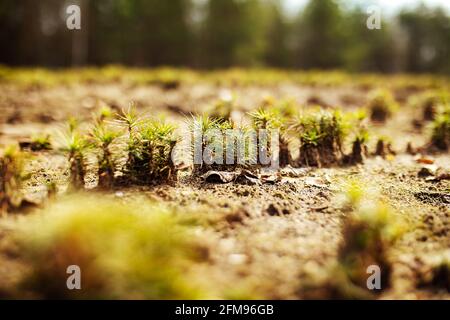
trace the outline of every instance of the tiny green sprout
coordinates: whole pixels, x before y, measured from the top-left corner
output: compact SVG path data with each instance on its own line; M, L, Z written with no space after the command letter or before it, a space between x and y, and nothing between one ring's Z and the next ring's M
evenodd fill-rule
M97 117L101 122L106 120L109 119L113 118L114 114L112 110L109 106L105 105L103 105L100 109Z
M255 129L269 129L276 115L275 115L274 111L266 109L261 108L257 110L249 113L249 115L251 118Z
M123 109L121 111L118 115L118 119L119 123L123 124L127 129L128 133L131 137L133 136L134 128L135 128L140 124L142 120L137 113L135 105L132 103L127 110Z

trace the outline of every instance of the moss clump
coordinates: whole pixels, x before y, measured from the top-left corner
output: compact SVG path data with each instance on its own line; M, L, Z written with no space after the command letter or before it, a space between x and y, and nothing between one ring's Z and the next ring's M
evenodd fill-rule
M311 112L301 115L293 127L295 132L300 138L300 156L298 162L300 166L313 166L322 167L337 164L340 160L342 156L342 145L345 134L345 123L344 119L339 111L330 112L328 111L320 111L318 112Z
M187 269L195 256L195 246L193 242L188 242L189 236L188 230L178 225L171 210L148 202L135 201L131 204L91 197L74 196L53 204L48 209L21 222L18 226L18 235L19 245L26 261L31 267L31 272L23 279L23 287L35 294L37 298L70 299L193 299L201 297L201 293L194 284L193 277L188 276ZM79 266L81 273L81 290L68 290L66 285L68 277L67 268L74 265Z
M375 122L379 122L383 123L390 118L397 107L397 104L391 92L387 90L380 90L372 92L370 96L369 101L367 107L370 113L370 119Z

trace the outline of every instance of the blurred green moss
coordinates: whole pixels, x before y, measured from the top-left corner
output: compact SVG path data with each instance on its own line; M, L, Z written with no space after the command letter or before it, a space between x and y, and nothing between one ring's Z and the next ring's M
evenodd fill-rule
M194 299L202 297L203 293L195 284L195 280L190 278L187 271L190 264L195 257L195 249L185 228L177 224L171 210L151 203L137 201L132 204L86 196L73 196L53 204L47 209L21 222L18 240L26 260L31 267L31 273L23 280L23 288L32 291L38 298L103 299ZM71 265L78 265L81 270L81 290L68 290L66 286L67 268Z

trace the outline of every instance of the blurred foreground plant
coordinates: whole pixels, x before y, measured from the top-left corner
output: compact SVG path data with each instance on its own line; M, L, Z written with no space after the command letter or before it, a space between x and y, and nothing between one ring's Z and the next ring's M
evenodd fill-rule
M0 157L0 215L4 215L9 211L19 208L21 206L23 199L21 189L23 181L28 178L24 171L24 167L27 154L19 150L19 148L15 145L11 145L5 149Z
M389 258L389 249L396 239L402 235L405 230L405 225L393 211L389 206L376 196L367 191L369 187L356 181L351 181L345 195L344 210L347 215L343 222L343 239L339 249L338 258L340 266L348 279L355 285L361 288L367 289L368 269L374 266L380 269L381 282L381 286L380 290L371 291L376 293L386 289L390 286L390 280L392 268Z
M149 202L136 200L132 203L128 203L91 197L71 196L53 204L47 209L37 213L19 224L19 245L31 270L23 282L23 288L30 290L39 298L130 299L193 299L201 297L201 291L194 285L195 281L187 276L187 269L195 256L195 247L187 229L176 223L172 210ZM66 283L68 276L66 269L73 264L81 269L81 290L68 290Z

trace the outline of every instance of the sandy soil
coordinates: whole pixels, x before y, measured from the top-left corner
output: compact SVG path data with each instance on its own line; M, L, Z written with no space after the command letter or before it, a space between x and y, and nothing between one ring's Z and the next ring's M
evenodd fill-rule
M257 297L278 299L325 298L333 297L330 290L310 290L311 287L327 288L333 277L331 270L337 262L337 250L342 239L342 222L345 215L336 199L349 177L356 177L371 186L378 186L381 194L413 227L394 244L390 251L393 270L391 286L378 297L387 299L450 298L450 294L445 288L421 287L418 280L434 256L448 253L450 246L450 181L430 182L417 175L423 165L417 162L415 157L405 153L406 144L411 141L415 147L422 145L427 141L427 128L420 130L413 128L412 120L420 116L420 112L404 106L384 126L373 126L374 135L389 136L398 155L387 160L377 157L369 158L364 165L341 168L308 169L300 172L297 177L285 177L276 184L253 185L205 183L184 175L175 185L120 189L116 190L115 197L132 197L142 193L152 199L194 209L205 223L197 231L206 236L207 262L195 266L197 273L203 274L219 297L232 298L246 297L246 292L257 293ZM326 107L339 105L354 109L364 104L367 95L366 91L350 87L316 88L291 85L268 87L225 88L210 84L184 85L175 90L165 90L155 86L124 87L118 84L75 85L25 91L13 85L0 84L0 133L1 145L27 138L35 132L51 132L70 116L89 119L101 100L118 110L134 100L141 112L164 113L175 121L182 122L189 113L205 111L226 90L231 89L237 98L238 110L245 112L259 105L266 97L291 98L301 104L309 102L319 103ZM64 158L51 152L36 154L34 169L35 180L28 188L29 196L37 199L44 198L46 193L44 183L49 172L63 186ZM0 232L0 296L4 288L14 287L24 267L16 253L10 246L8 225L3 223ZM431 155L437 166L448 172L450 168L449 154ZM369 146L373 150L375 141Z

